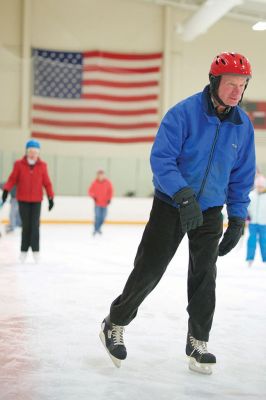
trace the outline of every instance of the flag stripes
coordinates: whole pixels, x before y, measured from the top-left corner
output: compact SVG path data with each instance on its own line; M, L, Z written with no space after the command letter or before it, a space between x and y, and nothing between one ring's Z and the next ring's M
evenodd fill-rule
M94 141L114 143L126 143L149 142L153 141L158 126L159 112L160 75L162 57L162 53L142 54L132 54L114 53L102 51L72 52L64 52L39 49L33 49L33 80L32 113L32 136L37 138L68 141Z

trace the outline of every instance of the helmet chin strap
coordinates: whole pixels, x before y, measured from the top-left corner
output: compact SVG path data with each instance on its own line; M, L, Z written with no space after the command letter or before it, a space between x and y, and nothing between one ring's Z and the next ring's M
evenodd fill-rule
M226 105L218 95L218 89L220 84L221 78L221 76L216 77L212 75L209 75L210 85L210 91L212 96L216 101L220 105L226 108L231 107L228 105Z
M221 99L218 95L216 91L215 92L211 92L211 93L214 98L219 104L220 105L226 108L231 108L231 106L230 105L226 105Z

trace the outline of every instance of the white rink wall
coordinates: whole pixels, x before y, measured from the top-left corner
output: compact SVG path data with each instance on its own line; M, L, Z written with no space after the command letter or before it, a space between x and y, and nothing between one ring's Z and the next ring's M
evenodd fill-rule
M55 196L55 205L51 212L48 212L48 202L45 196L42 204L41 221L43 223L91 223L94 219L94 203L90 197ZM153 199L152 197L148 198L136 198L114 197L108 208L108 211L106 223L117 224L144 224L148 221ZM8 219L10 204L8 200L7 203L0 210L0 221L6 223ZM224 222L226 225L227 219L226 206L223 210Z
M55 196L55 205L51 212L48 212L48 203L46 197L43 199L41 218L42 222L55 223L87 223L92 221L94 216L94 202L88 197ZM152 198L131 198L115 197L108 208L107 223L145 223L148 219L152 204ZM10 205L8 201L0 211L0 219L4 221L8 219Z

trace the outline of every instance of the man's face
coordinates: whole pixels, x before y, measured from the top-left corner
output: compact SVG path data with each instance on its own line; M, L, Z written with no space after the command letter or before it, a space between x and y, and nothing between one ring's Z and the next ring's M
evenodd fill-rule
M243 92L245 88L247 78L242 76L232 75L222 75L218 91L218 95L223 102L227 105L232 107L237 105L239 102L242 96Z

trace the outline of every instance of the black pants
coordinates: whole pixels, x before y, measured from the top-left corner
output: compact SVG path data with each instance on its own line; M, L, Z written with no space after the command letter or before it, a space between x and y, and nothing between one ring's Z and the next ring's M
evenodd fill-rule
M111 305L110 318L113 323L124 326L130 323L137 313L139 306L148 294L156 287L178 247L184 235L181 231L179 210L158 199L154 199L149 221L144 231L142 239L138 248L134 264L134 268L129 277L122 293ZM208 341L209 333L211 329L215 306L216 268L216 263L218 255L218 246L219 240L222 235L222 220L221 207L213 207L203 213L203 225L188 232L189 246L188 289L188 305L187 310L189 315L188 328L190 332L196 339Z
M32 248L32 251L39 251L39 230L40 222L41 202L35 203L23 202L19 201L19 210L21 218L22 224L22 232L21 251L27 252L30 247Z

